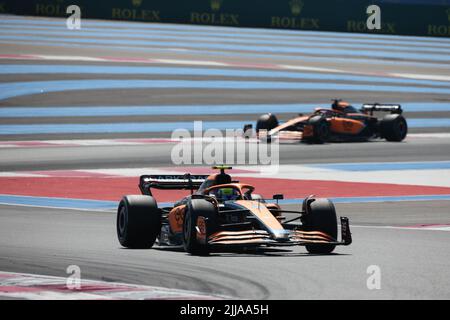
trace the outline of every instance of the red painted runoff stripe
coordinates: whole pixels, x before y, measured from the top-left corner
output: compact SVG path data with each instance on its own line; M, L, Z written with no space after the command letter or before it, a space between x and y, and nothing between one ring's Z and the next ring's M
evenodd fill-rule
M0 194L69 198L118 201L125 194L140 194L137 177L110 177L94 176L92 177L0 177ZM313 194L319 197L354 197L432 195L450 194L450 187L441 187L376 183L311 180L300 180L265 178L242 178L241 181L256 186L255 193L262 194L264 198L269 198L276 193L283 193L286 198L301 198ZM159 202L174 201L190 193L186 190L154 190L154 195Z

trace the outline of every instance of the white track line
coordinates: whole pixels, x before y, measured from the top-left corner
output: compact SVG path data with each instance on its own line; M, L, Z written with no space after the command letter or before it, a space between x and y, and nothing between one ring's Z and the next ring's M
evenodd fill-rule
M167 300L174 299L193 299L197 300L222 299L231 299L228 297L217 295L213 295L192 291L149 286L128 284L112 282L88 280L84 280L81 273L81 282L79 288L71 289L67 286L67 278L22 273L0 272L0 297L35 300L95 300L99 299L116 300L129 299L138 300L161 299Z

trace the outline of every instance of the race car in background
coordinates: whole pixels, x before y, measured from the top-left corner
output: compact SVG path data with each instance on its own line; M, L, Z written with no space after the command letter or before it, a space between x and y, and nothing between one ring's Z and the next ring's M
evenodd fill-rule
M161 246L183 246L186 252L195 255L206 255L211 251L225 251L245 248L268 247L305 246L309 253L326 254L331 253L337 245L348 245L352 242L348 219L341 216L341 241L337 241L338 225L334 204L329 200L310 196L305 199L299 211L282 210L277 202L283 195L274 195L275 203L268 203L259 195L253 193L255 188L251 185L235 181L224 171L232 167L217 166L212 169L220 169L220 173L208 175L144 175L140 177L139 187L143 195L126 195L119 203L117 214L117 233L120 244L128 248L151 248L156 242ZM186 189L191 191L190 195L185 197L170 207L159 207L151 192L151 188L170 190ZM289 213L295 217L288 220L282 213Z
M280 124L276 116L271 113L261 115L256 124L256 134L257 138L270 142L275 137L281 140L297 140L315 143L322 143L332 141L363 141L375 138L381 138L390 141L401 141L405 139L408 129L407 123L405 119L402 115L402 111L401 105L395 104L365 104L358 110L352 106L347 102L336 99L332 102L331 109L317 107L311 115L301 115ZM247 138L250 130L254 128L251 124L244 125L244 133ZM376 112L390 112L380 119L373 114Z

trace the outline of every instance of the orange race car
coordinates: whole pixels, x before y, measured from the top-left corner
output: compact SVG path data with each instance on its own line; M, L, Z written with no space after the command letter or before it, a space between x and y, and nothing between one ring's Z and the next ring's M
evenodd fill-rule
M260 196L253 193L254 187L234 180L224 171L232 167L217 166L212 169L220 169L220 173L208 175L147 175L141 176L139 185L142 195L129 195L124 197L118 206L117 219L117 233L120 245L130 248L151 248L156 241L161 246L183 246L186 251L194 255L205 255L212 251L222 251L239 248L301 245L306 247L308 253L327 254L332 252L336 245L348 245L352 242L348 219L341 216L341 241L337 241L338 225L334 205L330 200L317 198L310 196L304 199L301 210L297 211L282 210L278 203L278 199L283 199L283 195L273 195L276 202L268 203ZM150 188L167 189L190 189L192 194L176 202L173 206L159 208ZM283 213L288 213L295 216L287 221Z
M331 109L320 108L316 108L313 114L305 116L301 115L280 124L276 116L270 113L262 115L257 121L256 126L256 134L258 138L269 142L275 137L281 140L296 140L317 143L321 143L329 141L356 141L367 140L373 138L383 138L389 141L401 141L406 137L408 129L407 123L405 119L402 115L402 109L400 105L390 104L365 104L358 110L346 102L337 99L332 102ZM250 123L244 126L245 137L249 137L249 132L253 127ZM380 119L374 116L374 112L391 112Z

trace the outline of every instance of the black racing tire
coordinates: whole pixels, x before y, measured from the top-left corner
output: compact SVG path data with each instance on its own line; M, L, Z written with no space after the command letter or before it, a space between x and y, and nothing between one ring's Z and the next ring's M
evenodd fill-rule
M269 131L277 127L279 124L277 117L273 114L271 113L267 113L269 114L265 114L261 115L257 121L256 126L256 130L257 134L260 130L265 130Z
M380 122L380 133L381 137L386 139L388 141L399 142L405 139L406 135L407 135L408 129L407 123L405 119L402 115L396 114L387 114Z
M318 198L310 204L310 211L302 217L303 226L305 231L322 231L337 240L337 218L335 208L332 202L328 199L322 198ZM309 253L316 254L330 254L335 248L335 244L310 244L305 246Z
M151 248L155 242L155 241L161 230L161 211L158 209L156 201L153 197L144 195L128 195L121 200L118 207L116 225L118 240L123 247L136 249Z
M330 127L325 118L321 116L313 116L308 120L308 124L309 124L313 126L313 136L311 140L312 142L321 144L329 140L330 132Z
M193 255L204 256L210 254L210 249L208 245L199 243L196 236L196 229L197 219L200 215L207 219L207 234L209 235L217 231L219 223L218 222L217 210L211 202L203 199L192 199L189 204L184 216L183 229L183 243L185 251Z
M266 202L260 194L253 194L252 192L251 196L251 200L260 201L262 203L266 203Z

